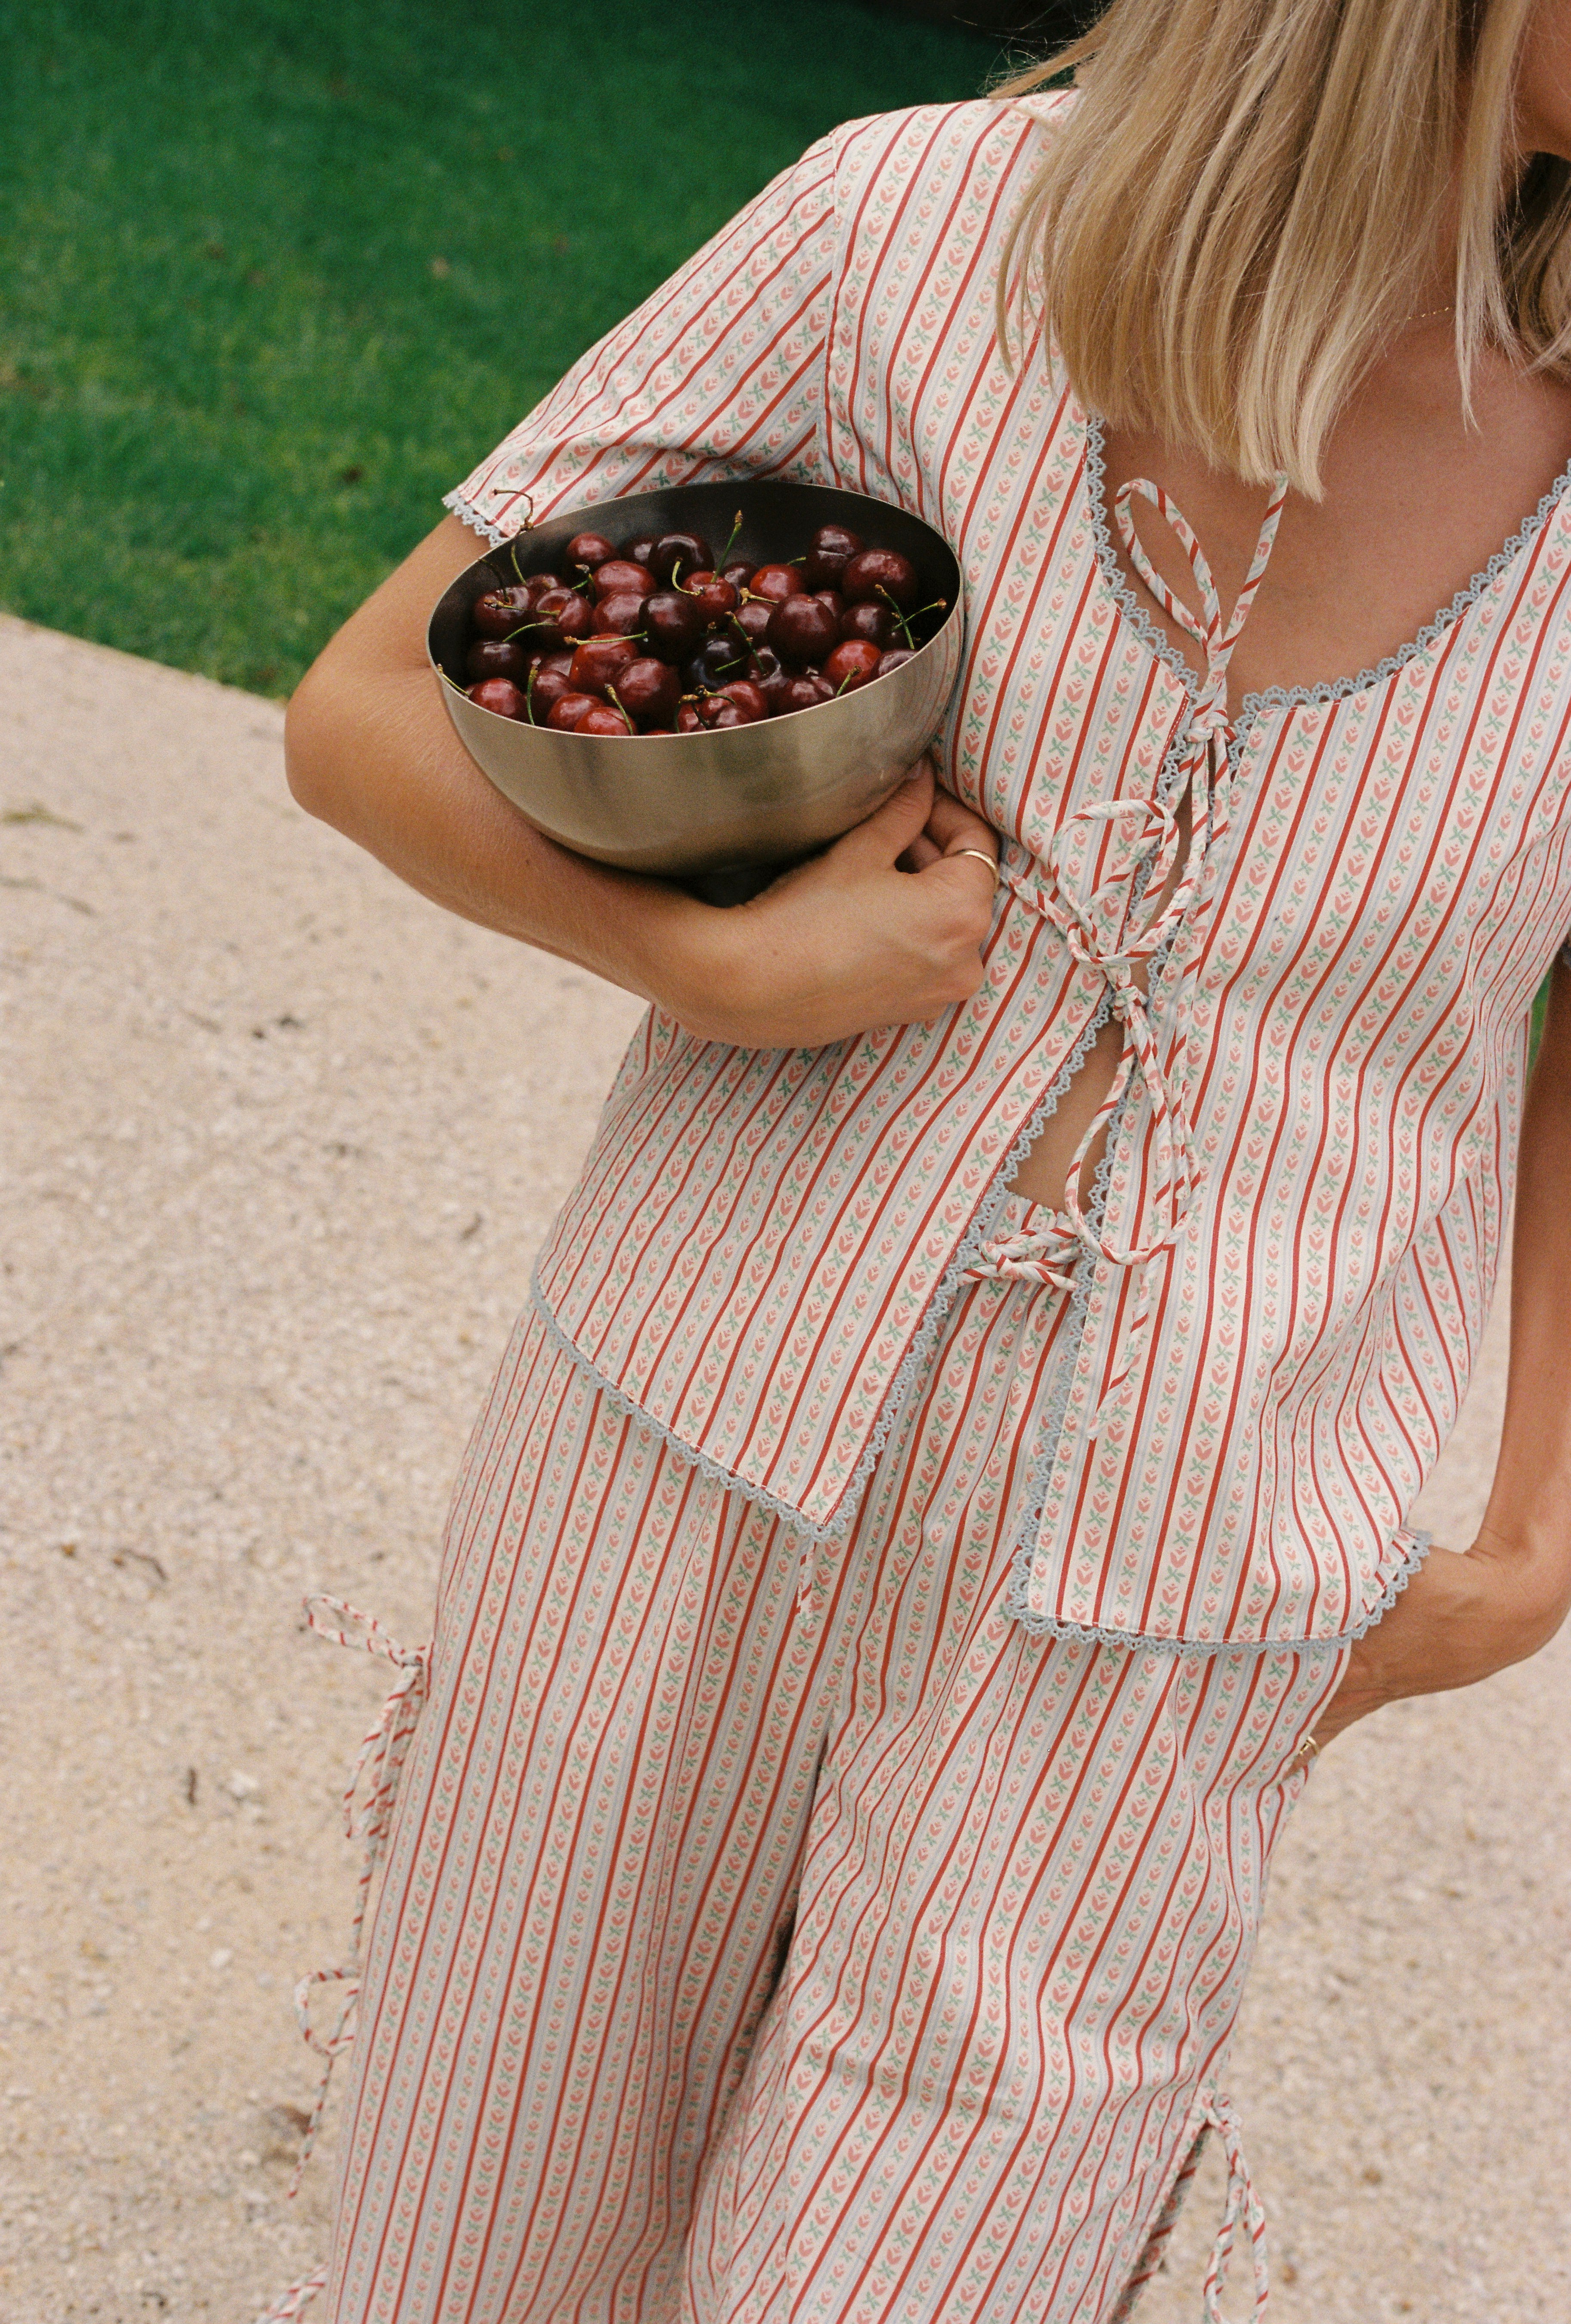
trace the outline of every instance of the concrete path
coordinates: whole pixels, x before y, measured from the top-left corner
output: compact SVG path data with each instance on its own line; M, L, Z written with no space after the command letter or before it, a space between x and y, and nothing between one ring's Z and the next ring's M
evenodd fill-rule
M0 1986L0 2318L7 2324L250 2319L324 2248L326 2168L319 2157L293 2206L283 2194L312 2076L289 2005L295 1975L338 1955L354 1877L336 1817L345 1767L384 1692L385 1669L301 1632L300 1594L325 1588L381 1615L398 1638L425 1637L447 1482L525 1284L529 1254L572 1176L637 1008L589 977L444 917L294 809L282 785L277 706L12 622L0 621L0 982L5 1007L0 1338L5 1420L4 1981ZM1272 2221L1277 2324L1502 2324L1571 2318L1571 2001L1567 1992L1570 1638L1469 1696L1398 1707L1328 1754L1286 1838L1237 2055L1236 2092ZM1428 1510L1441 1538L1465 1542L1484 1491L1502 1377L1497 1342ZM1190 2324L1220 2191L1210 2164L1142 2324Z

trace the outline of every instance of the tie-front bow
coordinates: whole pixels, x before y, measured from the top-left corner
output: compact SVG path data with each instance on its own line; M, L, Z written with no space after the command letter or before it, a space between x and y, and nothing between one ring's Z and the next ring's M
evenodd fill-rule
M1155 1287L1149 1264L1171 1249L1195 1196L1199 1177L1193 1133L1181 1091L1165 1066L1137 966L1161 954L1185 922L1195 935L1208 861L1227 828L1230 761L1235 734L1227 706L1227 667L1272 551L1287 488L1284 475L1276 478L1248 574L1226 623L1210 567L1190 525L1164 491L1146 479L1130 480L1116 493L1113 510L1122 540L1140 578L1169 616L1201 646L1206 675L1189 707L1178 753L1157 798L1111 798L1074 810L1066 825L1124 822L1135 825L1121 869L1083 899L1065 876L1067 826L1049 846L1041 904L1075 959L1102 974L1125 1037L1112 1084L1070 1160L1063 1209L1086 1251L1117 1267L1144 1268L1115 1373L1094 1425L1099 1426L1135 1374L1153 1309ZM1121 1110L1136 1071L1150 1108L1153 1145L1150 1189L1144 1212L1121 1241L1087 1218L1081 1194L1087 1157ZM1135 530L1130 504L1138 496L1155 508L1186 552L1199 599L1199 613L1175 595L1154 568ZM1190 940L1176 1000L1175 1024L1186 1024L1200 947ZM1179 805L1188 799L1190 835L1181 875L1167 896L1182 838ZM1141 894L1155 894L1159 903L1144 925L1128 924Z

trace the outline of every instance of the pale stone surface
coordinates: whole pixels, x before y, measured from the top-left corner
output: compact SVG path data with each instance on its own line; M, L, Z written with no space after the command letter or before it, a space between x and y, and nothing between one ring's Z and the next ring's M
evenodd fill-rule
M637 1006L584 974L444 917L293 808L281 782L277 706L4 620L0 622L0 985L5 1009L0 1387L5 1401L5 1984L0 1998L0 2317L8 2324L204 2317L240 2324L322 2249L328 2169L319 2156L295 2206L284 2202L293 2124L313 2085L289 2005L296 1973L337 1957L354 1870L336 1822L343 1774L391 1674L301 1633L301 1591L326 1588L382 1616L400 1639L425 1637L447 1482L526 1282L528 1258L582 1152ZM1566 1642L1472 1696L1399 1708L1328 1754L1283 1843L1234 2080L1271 2216L1279 2324L1498 2323L1571 2316L1568 2144ZM1484 1489L1502 1372L1496 1346L1429 1505L1438 1533L1461 1543ZM1144 2323L1193 2319L1220 2186L1208 2162Z

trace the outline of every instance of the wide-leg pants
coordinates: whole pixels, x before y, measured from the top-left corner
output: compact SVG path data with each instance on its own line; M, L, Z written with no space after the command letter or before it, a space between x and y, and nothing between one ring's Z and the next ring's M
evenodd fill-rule
M1069 1349L1061 1290L983 1269L953 1308L843 1540L821 1546L701 1470L600 1391L534 1316L518 1327L468 1452L451 1512L427 1705L405 1768L364 1968L326 2307L338 2324L1067 2324L1120 2319L1151 2267L1208 2120L1233 2133L1217 2080L1254 1941L1272 1842L1304 1776L1288 1765L1342 1670L1339 1648L1177 1653L1031 1634L1001 1608L1039 1422Z

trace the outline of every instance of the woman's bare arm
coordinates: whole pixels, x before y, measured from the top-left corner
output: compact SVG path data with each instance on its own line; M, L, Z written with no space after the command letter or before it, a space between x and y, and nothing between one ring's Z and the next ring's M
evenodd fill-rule
M285 741L289 786L303 807L335 825L426 895L463 916L584 966L625 989L658 1002L700 1035L758 1046L816 1046L881 1024L931 1019L976 990L992 896L985 870L969 856L945 861L942 850L994 844L987 825L934 787L924 767L872 818L744 908L717 911L670 884L590 863L537 834L485 778L455 736L425 655L426 625L436 599L478 553L473 534L449 516L342 628L307 675L289 706ZM896 867L924 830L941 853L910 872Z
M1547 1023L1525 1109L1514 1230L1510 1369L1501 1448L1489 1504L1476 1539L1465 1556L1432 1556L1392 1609L1354 1649L1346 1677L1317 1729L1323 1740L1387 1700L1466 1685L1534 1653L1556 1633L1571 1607L1571 970L1555 970Z

